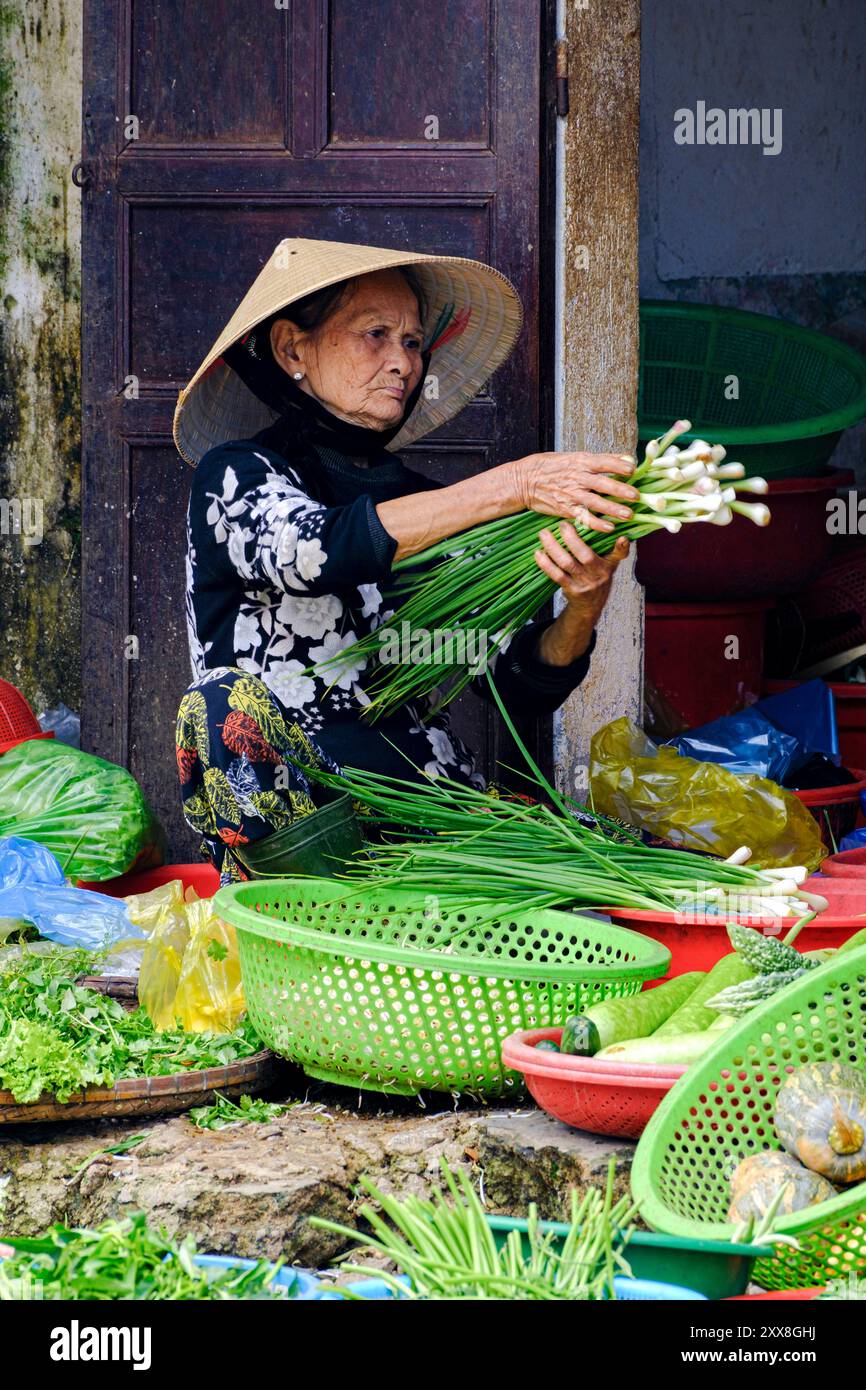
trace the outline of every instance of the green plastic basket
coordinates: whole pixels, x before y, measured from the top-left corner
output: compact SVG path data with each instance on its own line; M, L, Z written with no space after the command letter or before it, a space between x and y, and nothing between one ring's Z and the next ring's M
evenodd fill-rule
M836 958L801 977L723 1033L710 1052L691 1066L662 1101L639 1142L632 1170L632 1188L644 1221L653 1229L684 1237L729 1241L735 1229L725 1220L730 1203L729 1180L739 1161L755 1152L780 1149L773 1122L776 1095L788 1074L801 1064L839 1059L862 1068L866 1059L866 946ZM779 1219L776 1230L799 1240L800 1250L777 1244L771 1257L757 1261L753 1278L766 1289L788 1289L824 1285L833 1279L866 1272L866 1183L861 1183L828 1201Z
M639 437L643 442L664 433L679 417L690 420L695 429L683 438L707 437L726 446L730 458L744 463L747 473L775 477L821 473L843 430L866 417L866 358L836 339L769 316L731 308L666 301L643 301L640 308ZM726 379L737 376L739 398L726 399Z
M389 889L350 890L330 879L258 880L221 889L214 898L215 911L236 927L243 983L250 1017L261 1039L276 1052L301 1065L310 1076L339 1084L410 1095L425 1089L493 1096L519 1092L523 1078L503 1068L500 1055L502 1040L517 1029L554 1025L606 997L631 995L669 968L670 951L651 939L604 922L559 911L517 913L493 903L460 910L442 904L433 912L413 894Z

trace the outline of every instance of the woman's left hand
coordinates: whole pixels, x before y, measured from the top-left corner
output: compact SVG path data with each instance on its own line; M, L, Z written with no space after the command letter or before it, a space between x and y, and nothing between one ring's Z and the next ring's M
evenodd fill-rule
M608 557L599 556L581 539L573 525L564 520L560 526L562 545L548 528L540 531L541 548L534 555L537 564L561 589L566 599L566 605L540 639L537 654L542 661L553 666L569 665L584 653L589 645L594 628L607 600L614 572L629 553L629 542L621 537Z

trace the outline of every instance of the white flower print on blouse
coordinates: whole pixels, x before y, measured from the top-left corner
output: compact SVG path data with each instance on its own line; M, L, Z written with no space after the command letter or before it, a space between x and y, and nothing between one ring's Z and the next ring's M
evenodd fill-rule
M327 634L321 646L309 648L309 659L318 666L326 660L330 663L316 674L328 685L333 683L342 690L347 691L352 689L360 672L366 668L366 661L364 657L352 656L350 649L354 647L357 641L356 634L351 631L342 635L332 632ZM331 663L329 659L342 652L348 652L344 660Z
M428 727L426 731L428 741L433 751L436 761L441 764L449 765L457 762L455 749L450 737L444 730L434 727Z
M315 698L316 690L315 680L302 674L305 669L304 664L296 659L285 662L275 663L262 673L263 680L285 706L291 709L296 709L308 704Z
M337 595L329 594L316 597L307 598L284 595L277 611L277 621L288 628L295 636L321 639L328 632L333 630L343 610L343 606Z
M263 635L259 622L256 616L252 613L241 610L236 618L233 638L236 651L243 652L254 650L261 644Z
M301 578L308 581L317 578L321 572L322 566L327 560L327 553L322 547L318 539L298 541L295 559L295 566Z
M363 601L363 607L361 613L362 618L371 617L378 614L382 604L382 596L376 583L369 583L356 586Z

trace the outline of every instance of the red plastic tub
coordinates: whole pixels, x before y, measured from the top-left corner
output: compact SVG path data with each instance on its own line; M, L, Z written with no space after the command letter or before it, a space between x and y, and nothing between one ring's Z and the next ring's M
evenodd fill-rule
M742 602L690 604L650 603L646 604L646 677L681 717L685 727L693 728L744 707L759 698L762 678L765 618L772 600Z
M82 882L79 886L119 898L147 892L177 879L181 879L185 889L192 887L202 899L212 897L220 887L219 874L213 866L205 863L165 865L155 869L125 875L101 882Z
M853 831L857 823L861 807L861 793L866 792L866 771L858 767L851 767L850 772L858 781L846 785L793 792L810 811L819 825L824 843L830 851L847 835Z
M866 847L836 853L828 857L821 863L821 872L832 877L839 877L849 880L853 878L861 878L866 880Z
M527 1088L541 1109L571 1127L590 1132L629 1139L638 1139L658 1105L687 1068L629 1064L537 1050L534 1045L541 1040L561 1041L562 1027L521 1031L511 1035L502 1044L503 1065L524 1075Z
M822 874L811 878L803 886L809 891L823 896L829 904L828 911L835 917L864 918L862 925L866 925L866 877L832 875L824 876L823 871L827 861L822 864Z
M847 767L866 768L866 684L828 682L834 697L840 751L843 765ZM763 681L762 694L767 695L780 693L803 683L795 680L768 680Z
M685 526L675 538L662 531L642 539L637 549L636 576L652 601L681 601L753 599L790 594L807 587L816 578L831 554L832 538L827 528L826 501L841 487L853 482L853 474L832 473L816 477L790 478L771 481L766 501L772 514L769 532L758 531L749 519L737 515L723 532L711 532L701 525Z
M650 937L666 946L671 952L671 965L667 976L648 982L647 988L651 988L681 974L695 970L709 971L731 948L725 926L726 922L736 920L729 915L721 917L696 914L689 917L679 913L605 907L597 910L608 912L613 922ZM832 914L828 909L801 930L796 941L797 949L803 952L837 947L866 925L866 918ZM777 937L783 937L798 919L794 917L778 919L778 930L768 930L767 921L757 921L744 916L735 919Z

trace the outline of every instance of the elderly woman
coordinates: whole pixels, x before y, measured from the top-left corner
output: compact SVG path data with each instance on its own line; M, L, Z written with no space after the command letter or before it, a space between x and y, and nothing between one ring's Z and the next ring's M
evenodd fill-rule
M477 524L530 508L547 517L575 518L595 530L611 530L611 518L627 518L635 492L624 480L632 466L611 454L540 453L509 461L450 486L437 486L405 466L394 451L455 415L510 352L521 325L520 300L504 276L476 262L335 243L282 241L179 400L174 436L181 454L196 466L188 511L187 610L194 682L182 700L177 727L177 756L186 818L226 881L244 876L256 844L313 811L322 799L299 765L356 766L406 778L414 768L483 786L471 752L451 729L446 715L413 703L375 724L364 719L364 661L352 655L352 644L389 616L382 603L393 563ZM561 587L565 603L555 620L527 624L494 662L496 685L510 711L535 715L556 709L584 678L614 569L628 551L623 540L608 559L598 558L566 521L561 544L543 527L534 561Z

